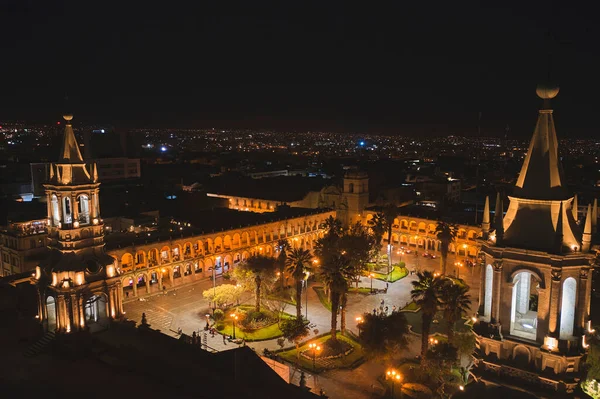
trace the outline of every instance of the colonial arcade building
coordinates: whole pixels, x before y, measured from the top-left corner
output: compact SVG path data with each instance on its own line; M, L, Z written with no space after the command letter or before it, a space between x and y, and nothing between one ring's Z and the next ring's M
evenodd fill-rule
M477 338L476 364L481 372L510 376L555 390L571 392L575 389L581 370L586 347L586 334L590 328L591 272L594 256L590 251L592 229L595 224L590 206L581 229L577 221L577 212L573 205L574 198L567 189L558 155L556 132L549 101L558 94L558 88L539 87L537 93L544 101L531 142L505 216L501 199L497 198L496 217L491 230L489 222L483 226L483 240L480 255L482 269L478 320L474 327Z

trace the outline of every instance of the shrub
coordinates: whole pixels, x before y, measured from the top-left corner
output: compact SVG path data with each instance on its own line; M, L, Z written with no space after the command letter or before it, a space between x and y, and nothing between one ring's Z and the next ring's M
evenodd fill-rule
M213 318L216 319L214 320L218 322L224 319L224 314L223 310L219 309L217 309L214 311Z

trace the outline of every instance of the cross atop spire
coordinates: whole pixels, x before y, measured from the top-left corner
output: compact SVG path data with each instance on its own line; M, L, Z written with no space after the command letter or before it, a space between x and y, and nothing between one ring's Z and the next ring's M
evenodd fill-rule
M540 98L544 99L544 107L540 110L536 126L527 154L517 181L514 194L520 198L542 200L564 200L570 197L564 184L562 169L558 156L558 145L552 112L549 101L557 95L559 91L558 87L544 86L538 86L536 92Z
M83 163L83 159L77 142L74 134L71 122L74 115L68 114L63 116L66 122L64 133L62 146L60 155L59 159L59 163Z

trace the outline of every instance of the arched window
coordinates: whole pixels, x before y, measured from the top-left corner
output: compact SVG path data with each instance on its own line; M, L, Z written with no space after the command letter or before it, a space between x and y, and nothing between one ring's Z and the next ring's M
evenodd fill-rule
M56 305L54 297L50 296L48 296L46 302L47 321L48 327L48 331L55 331L57 326L56 307Z
M573 277L569 277L563 282L560 321L560 332L559 339L569 339L573 336L574 328L575 311L576 301L576 281Z
M79 216L78 216L80 224L89 224L89 214L90 208L89 199L87 195L83 194L78 197L78 210Z
M354 185L353 183L349 183L349 191L347 192L351 193L354 193Z
M64 222L68 224L72 223L72 214L71 201L70 197L64 197L63 200L63 210Z
M485 285L484 308L484 316L485 320L489 322L491 318L492 297L493 289L493 269L492 265L488 264L485 270Z
M58 226L60 219L59 205L58 201L57 196L53 194L51 199L51 203L53 222L53 226Z
M538 301L537 284L536 280L532 280L532 274L524 271L514 275L513 284L511 310L511 319L510 334L532 340L536 340L537 330L537 315Z

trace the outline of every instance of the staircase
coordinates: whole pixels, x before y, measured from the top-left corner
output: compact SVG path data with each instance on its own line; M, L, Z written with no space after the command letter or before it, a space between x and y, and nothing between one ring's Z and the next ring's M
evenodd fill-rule
M25 357L33 357L45 351L49 345L55 338L55 332L49 331L39 340L31 346L25 351Z

